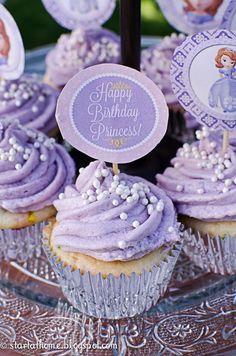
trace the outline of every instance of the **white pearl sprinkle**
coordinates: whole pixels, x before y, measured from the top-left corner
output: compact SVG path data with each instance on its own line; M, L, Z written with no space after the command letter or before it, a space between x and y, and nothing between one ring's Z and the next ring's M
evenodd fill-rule
M178 192L182 192L184 188L183 185L177 185L176 189Z
M95 179L93 182L94 189L95 187L96 189L100 187L100 183L98 179Z
M114 175L113 178L114 181L119 181L119 176L118 175Z
M101 173L103 177L107 177L109 173L110 172L106 169L102 169Z
M136 220L136 221L133 222L132 225L135 229L136 228L140 225L140 222Z
M89 196L88 200L90 201L88 202L92 202L91 203L96 201L96 197L94 196Z
M143 200L142 198L142 203L144 206L148 205L149 201L148 203L148 199L144 198Z
M150 203L147 207L148 213L150 215L153 213L154 209L153 205L151 204Z
M213 176L211 179L211 180L213 183L217 182L217 176Z
M168 232L170 233L174 232L174 226L173 228L172 226L168 228Z
M15 166L16 171L17 170L20 170L22 167L23 166L19 163L18 162Z
M128 203L133 203L133 197L129 196L129 198L128 196L126 200L127 202Z
M79 170L80 175L83 171L84 169L82 166Z
M229 188L228 187L224 187L222 190L223 193L225 193L229 192Z
M125 249L126 245L126 242L124 241L118 241L118 247L121 249Z
M39 148L40 147L40 143L36 141L34 144L35 149L36 148Z
M33 106L32 109L32 110L33 113L37 113L39 109L38 108L37 106Z
M201 187L200 189L197 189L197 192L199 195L204 193L204 191Z
M43 163L44 162L47 160L47 157L43 154L40 155L40 159Z
M102 175L101 171L100 170L96 170L95 175L96 178L100 178Z
M155 196L151 196L149 200L150 200L150 202L154 204L155 202L156 204L158 200Z
M88 189L90 190L86 190L88 191L86 192L88 196L90 196L94 195L94 191L92 189Z
M225 185L228 186L230 186L232 184L232 180L230 179L226 179L225 181Z
M16 138L15 137L11 137L9 140L9 143L12 145L16 143Z
M156 209L158 212L162 212L164 209L164 202L161 200L160 200L157 205L156 208Z
M61 200L64 199L65 195L64 193L60 193L58 197L60 201Z
M123 213L120 214L120 219L123 220L127 220L128 216L127 214L123 212Z
M89 196L85 193L82 194L82 199L86 200L88 197Z
M113 206L118 206L119 204L118 200L114 199L112 202Z

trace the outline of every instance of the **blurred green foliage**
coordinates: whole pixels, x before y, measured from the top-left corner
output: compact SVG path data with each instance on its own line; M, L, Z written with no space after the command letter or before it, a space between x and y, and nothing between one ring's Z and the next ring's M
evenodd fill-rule
M20 29L26 49L30 49L54 42L57 40L61 33L68 31L61 27L60 27L47 12L42 4L41 0L7 0L5 4L15 19ZM142 0L142 34L152 36L162 36L173 32L173 30L166 21L158 7L155 0ZM119 33L119 0L117 3L117 7L112 17L104 26L118 33Z

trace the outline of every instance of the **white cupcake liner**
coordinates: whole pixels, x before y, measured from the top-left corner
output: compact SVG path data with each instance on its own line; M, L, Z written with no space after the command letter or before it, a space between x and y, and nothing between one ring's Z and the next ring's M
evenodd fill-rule
M236 238L229 236L222 238L220 236L216 236L213 238L208 235L202 236L200 232L193 231L191 228L184 230L184 245L183 247L184 251L195 264L199 267L209 272L212 272L216 274L227 275L231 275L236 274Z
M156 304L160 297L164 295L171 277L173 270L179 255L182 248L182 242L177 243L172 249L169 256L158 266L154 266L150 272L144 271L139 275L134 273L129 277L122 273L118 278L110 274L107 278L103 278L101 274L93 275L89 272L83 274L78 270L72 271L70 266L64 266L52 252L49 247L48 238L45 237L43 243L44 250L58 278L59 283L65 296L72 305L82 313L99 318L118 319L126 317L131 317L146 311Z
M43 221L27 227L19 229L0 229L0 258L9 261L13 261L24 262L28 259L34 257L39 257L42 252L42 231L44 226L46 225L47 221Z

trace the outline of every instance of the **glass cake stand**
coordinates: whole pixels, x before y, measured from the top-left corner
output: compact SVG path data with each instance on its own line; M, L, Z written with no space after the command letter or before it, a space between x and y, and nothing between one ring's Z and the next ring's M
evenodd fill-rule
M0 268L0 355L9 356L20 355L48 355L59 356L84 354L89 355L113 356L138 355L191 355L195 353L202 355L235 355L236 351L236 276L223 277L205 272L197 267L182 253L178 261L165 297L154 307L146 313L137 317L118 320L107 320L91 318L78 312L69 305L60 291L55 274L51 269L43 252L40 258L34 258L24 263L8 262L2 262ZM45 47L27 54L26 59L27 64L26 68L27 72L36 72L43 76L44 70L44 59L49 47Z

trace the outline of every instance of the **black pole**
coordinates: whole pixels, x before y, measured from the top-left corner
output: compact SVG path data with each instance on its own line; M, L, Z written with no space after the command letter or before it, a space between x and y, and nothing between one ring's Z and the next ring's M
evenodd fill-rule
M120 22L121 44L121 54L122 64L135 69L140 70L141 33L141 0L120 0Z

